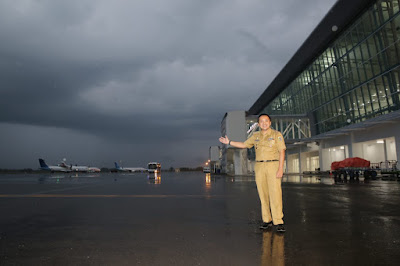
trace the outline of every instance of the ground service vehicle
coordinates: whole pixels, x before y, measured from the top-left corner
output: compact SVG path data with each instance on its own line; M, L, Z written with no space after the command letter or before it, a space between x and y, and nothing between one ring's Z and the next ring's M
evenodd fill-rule
M397 168L397 161L388 161L377 163L370 163L370 161L357 157L349 158L338 162L333 162L331 165L331 172L334 176L335 180L343 178L345 181L349 176L350 180L357 178L359 178L361 174L365 179L376 179L379 173L381 175L386 175L399 177L400 172Z
M149 162L148 165L148 172L151 173L157 173L161 172L161 164L157 162Z

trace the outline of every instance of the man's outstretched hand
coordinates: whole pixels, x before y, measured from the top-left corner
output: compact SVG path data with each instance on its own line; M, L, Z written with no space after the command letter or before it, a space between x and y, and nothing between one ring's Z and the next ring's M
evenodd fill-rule
M219 141L224 144L229 144L229 139L225 134L225 137L221 137L220 136Z

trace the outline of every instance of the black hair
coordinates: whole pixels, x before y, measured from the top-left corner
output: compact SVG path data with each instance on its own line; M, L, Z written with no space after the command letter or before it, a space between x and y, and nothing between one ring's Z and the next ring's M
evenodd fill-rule
M262 116L267 116L271 122L272 122L271 118L268 114L264 113L263 113L258 116L258 120L259 122L259 118Z

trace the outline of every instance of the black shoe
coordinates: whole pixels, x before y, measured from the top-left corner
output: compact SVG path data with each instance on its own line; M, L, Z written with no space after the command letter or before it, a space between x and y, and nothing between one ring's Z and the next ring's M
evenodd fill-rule
M263 222L260 226L260 229L265 229L263 230L271 228L273 224L272 225L272 221L268 223Z
M282 224L278 224L276 229L278 233L279 232L285 232L286 231L284 225Z

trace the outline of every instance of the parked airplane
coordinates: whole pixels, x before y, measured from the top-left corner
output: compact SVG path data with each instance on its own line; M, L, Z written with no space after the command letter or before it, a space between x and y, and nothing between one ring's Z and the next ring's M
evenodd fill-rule
M76 172L87 172L89 171L89 167L87 166L69 165L71 166L69 166L71 170L71 171Z
M96 167L82 166L75 165L69 164L71 165L66 164L66 160L64 157L62 164L61 162L60 166L70 169L73 172L91 172L91 173L95 172L99 172L101 171L100 169Z
M120 167L118 163L114 161L115 167L118 171L129 172L143 172L148 170L142 167L128 167L130 168L124 167Z
M53 172L71 172L71 169L65 167L60 164L56 166L48 166L43 159L39 158L40 168L43 170L47 170Z
M66 161L65 157L62 162L62 163L59 164L59 166L63 167L70 170L70 171L75 172L89 172L89 168L88 166L84 166L72 165L73 164L68 165L66 162Z
M101 169L96 167L89 167L88 170L88 172L94 173L101 172Z

